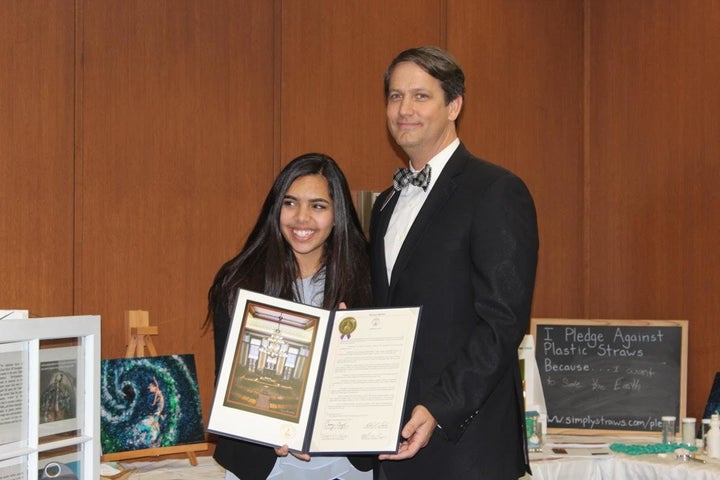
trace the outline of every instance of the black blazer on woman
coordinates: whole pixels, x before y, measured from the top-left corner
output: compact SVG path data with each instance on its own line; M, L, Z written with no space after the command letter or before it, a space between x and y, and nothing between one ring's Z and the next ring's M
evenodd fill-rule
M388 480L484 479L493 480L516 479L529 471L524 423L524 409L517 348L528 329L538 253L538 239L535 207L529 191L519 178L505 169L474 157L461 144L446 164L418 214L402 246L388 283L383 238L399 195L388 188L374 203L370 229L373 294L377 306L423 306L405 413L408 419L414 406L423 404L440 424L427 446L409 460L381 462Z

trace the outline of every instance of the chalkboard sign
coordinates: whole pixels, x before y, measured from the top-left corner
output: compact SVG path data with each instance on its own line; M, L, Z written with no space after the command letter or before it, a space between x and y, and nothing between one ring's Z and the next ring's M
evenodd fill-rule
M613 433L623 432L632 433L661 431L661 416L676 415L678 426L686 411L687 337L687 320L607 320L533 319L531 326L536 342L536 357L547 409L547 428L552 433Z

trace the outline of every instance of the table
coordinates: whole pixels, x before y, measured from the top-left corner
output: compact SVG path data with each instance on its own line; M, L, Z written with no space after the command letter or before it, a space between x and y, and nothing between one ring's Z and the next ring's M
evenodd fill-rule
M174 459L143 461L121 462L122 467L133 470L126 480L225 480L225 470L209 456L197 456L198 465L194 466L186 459ZM297 480L323 478L340 478L344 480L372 480L372 474L368 472L359 472L353 469L347 458L318 457L321 461L315 462L313 469L293 470L293 461L284 463L281 469L277 464L270 474L267 480Z
M551 448L545 446L542 453L530 453L533 476L527 475L522 480L720 480L720 459L706 459L706 464L675 459L674 454L664 454L630 455L619 453L608 455L558 455L553 453ZM224 480L226 472L208 456L198 456L198 466L192 466L187 459L176 459L139 462L122 462L123 466L136 469L127 480L181 480L185 479ZM545 444L552 442L593 442L649 444L658 442L658 438L628 437L589 437L548 436Z
M531 453L531 467L533 474L523 478L529 480L646 480L720 480L720 460L705 458L705 464L694 461L676 459L674 453L631 455L613 452L609 455L571 455L560 455L553 453L551 448L544 446L542 453ZM580 443L595 442L634 444L650 444L657 443L657 438L629 437L551 437L546 438L546 443L563 442L576 442ZM578 450L566 449L570 452Z
M169 459L161 460L116 462L128 469L132 469L132 472L126 480L201 480L225 480L225 469L216 463L212 457L208 456L197 456L197 465L191 465L188 459Z

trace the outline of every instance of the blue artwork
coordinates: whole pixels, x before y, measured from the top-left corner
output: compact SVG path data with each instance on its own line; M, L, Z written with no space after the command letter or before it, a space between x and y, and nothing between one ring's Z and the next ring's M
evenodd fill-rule
M101 366L101 443L103 454L193 443L205 441L197 378L193 355L162 356L103 360Z
M720 372L716 372L714 379L704 413L703 418L711 418L711 415L715 413L720 413Z

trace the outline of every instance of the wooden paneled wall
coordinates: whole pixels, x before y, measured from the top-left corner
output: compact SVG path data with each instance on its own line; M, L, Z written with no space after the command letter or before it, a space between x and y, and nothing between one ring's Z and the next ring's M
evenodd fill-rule
M412 2L412 9L405 2L386 2L379 0L340 2L333 0L314 0L310 2L283 2L281 30L282 54L282 80L280 90L281 106L279 120L281 127L279 146L281 161L285 163L299 154L309 151L327 152L341 164L353 189L379 191L390 185L393 172L403 162L392 149L386 129L383 84L384 71L395 54L409 47L426 44L444 44L442 33L443 0L419 0Z
M75 34L73 1L49 2L37 0L0 2L0 305L0 309L19 308L30 309L40 317L73 313L74 213L74 124Z
M689 319L690 327L689 415L701 416L715 370L720 370L719 333L712 323L720 314L720 257L712 251L719 242L720 125L719 1L529 0L421 0L397 3L369 0L363 2L219 0L111 1L64 0L53 2L11 0L0 3L0 263L3 273L0 308L28 308L33 315L100 314L103 319L103 358L119 357L125 352L124 310L144 309L161 332L155 343L160 354L195 353L206 415L213 389L212 336L202 331L208 286L220 265L241 247L276 172L294 156L311 150L329 153L341 163L354 190L382 190L402 160L385 131L382 77L386 65L401 48L434 43L452 50L466 70L468 91L459 129L461 137L475 154L513 169L525 179L536 198L542 243L533 315L555 317Z
M720 256L717 252L720 240L720 62L717 53L720 48L720 0L626 2L621 0L594 0L588 4L588 64L586 73L589 89L585 184L587 287L585 310L589 317L689 319L688 414L701 418L715 373L720 370L720 330L716 324L720 315Z
M83 2L83 61L79 106L83 118L79 168L83 187L76 192L82 219L77 226L75 311L102 314L104 358L124 355L123 312L129 309L149 310L150 323L159 327L159 336L154 342L160 354L195 353L204 411L207 415L213 390L214 372L212 333L201 330L207 307L206 293L216 271L243 243L275 174L274 153L274 12L272 2L206 2L184 1L150 2L141 0L118 2Z
M525 180L533 194L538 214L541 247L534 305L534 315L569 316L582 315L583 311L583 176L583 4L574 0L553 1L491 2L449 2L447 48L456 54L466 73L467 97L458 132L471 151L484 158L513 170Z

